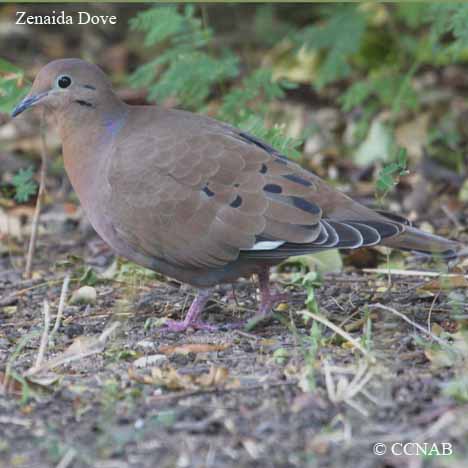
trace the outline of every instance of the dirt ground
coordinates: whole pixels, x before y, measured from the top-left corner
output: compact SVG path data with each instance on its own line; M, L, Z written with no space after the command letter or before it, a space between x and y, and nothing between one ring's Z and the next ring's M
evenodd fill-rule
M0 361L8 364L0 377L10 374L0 397L0 467L160 467L445 466L466 466L468 430L466 388L466 340L458 331L466 319L467 288L441 288L435 279L422 276L391 276L361 272L349 267L342 274L327 274L315 292L320 314L355 339L365 353L325 325L315 336L298 311L304 310L305 290L289 285L291 274L283 271L273 275L278 288L290 290L290 304L278 306L275 318L251 330L226 328L214 333L194 331L183 334L162 333L156 320L165 317L181 317L194 291L169 281L133 272L124 279L101 279L114 258L94 237L85 239L75 233L65 237L44 236L40 240L33 280L24 280L14 267L16 256L2 258L0 281ZM243 280L235 287L235 302L229 287L220 288L204 316L208 321L221 325L251 316L256 308L255 284ZM48 300L52 324L55 319L65 273L72 277L60 327L49 343L40 372L27 374L36 361L43 331L43 301ZM85 304L71 304L70 294L87 281L93 283L98 298ZM397 453L406 442L437 445L431 455L408 457ZM375 443L384 443L388 453L379 457L373 453ZM442 456L444 442L450 444L451 455ZM97 274L97 281L90 281L89 265ZM111 327L111 333L99 341L99 336ZM378 303L389 309L371 308ZM429 269L427 264L411 268Z

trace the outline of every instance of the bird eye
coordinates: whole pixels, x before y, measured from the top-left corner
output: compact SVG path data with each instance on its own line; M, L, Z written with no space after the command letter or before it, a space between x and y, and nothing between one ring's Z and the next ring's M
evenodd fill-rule
M58 86L63 89L68 87L71 85L72 81L70 77L65 75L61 75L63 76L58 77L57 82Z

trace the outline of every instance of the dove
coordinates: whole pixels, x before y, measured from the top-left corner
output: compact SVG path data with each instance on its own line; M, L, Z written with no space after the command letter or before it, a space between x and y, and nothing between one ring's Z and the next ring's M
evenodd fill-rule
M376 211L354 201L259 138L227 124L202 115L155 105L126 105L113 91L110 80L98 66L79 59L61 59L50 62L39 71L28 94L11 113L14 117L31 108L42 108L51 119L61 138L65 170L85 212L97 233L120 255L138 264L197 288L198 292L184 319L166 321L166 330L180 332L189 328L213 330L213 326L201 320L202 312L216 285L235 282L240 277L258 276L260 295L259 316L267 315L283 296L272 292L269 285L269 269L290 257L333 249L352 249L377 245L438 255L448 258L456 257L460 243L418 230L400 215Z

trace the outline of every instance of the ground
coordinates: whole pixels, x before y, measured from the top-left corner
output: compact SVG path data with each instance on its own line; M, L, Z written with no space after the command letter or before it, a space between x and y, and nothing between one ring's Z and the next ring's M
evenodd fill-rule
M325 274L315 293L319 314L353 337L363 351L327 326L313 327L300 314L307 294L302 287L289 285L293 274L284 269L273 274L277 288L290 291L289 305L279 305L273 319L250 330L225 328L217 332L191 331L183 334L161 333L158 318L181 318L194 291L169 280L133 271L125 276L109 275L111 269L134 268L129 264L111 267L113 255L92 236L85 238L75 232L66 239L49 235L41 237L35 263L35 279L26 280L11 265L16 257L3 257L0 281L0 361L5 362L0 378L7 383L0 395L0 467L169 467L436 466L462 466L467 455L466 387L459 389L466 369L466 342L461 337L461 326L466 319L466 288L448 288L422 273L429 265L420 265L416 277L363 272L349 266L340 274ZM235 287L235 301L230 287L220 287L204 318L219 325L251 317L257 307L255 283L242 281ZM35 364L43 330L43 302L47 299L53 324L66 272L72 277L61 324L49 343L40 372L28 371ZM438 444L431 455L411 457L390 454L393 443ZM96 302L76 303L69 296L87 282L95 285ZM379 457L373 453L374 443L386 443L387 453ZM452 455L441 456L446 442ZM97 283L87 268L97 272ZM455 356L446 346L460 350Z

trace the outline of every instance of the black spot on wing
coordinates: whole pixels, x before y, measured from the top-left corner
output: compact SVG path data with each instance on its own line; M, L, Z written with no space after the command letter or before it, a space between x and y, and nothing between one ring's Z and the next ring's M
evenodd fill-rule
M262 164L260 171L261 174L263 174L267 173L268 169L266 165L267 164Z
M234 208L237 208L241 206L242 202L242 198L238 195L237 195L234 201L230 203L230 206Z
M214 192L210 190L206 185L202 190L208 197L212 197L216 194Z
M283 175L282 177L291 181L297 183L306 187L308 187L312 186L312 183L309 181L295 174L285 174L287 175Z
M296 207L304 211L315 215L320 215L321 211L320 207L315 204L308 201L300 197L292 196L288 197L291 199L295 207Z
M280 153L274 148L265 142L249 134L241 131L238 135L244 140L261 148L265 151L271 155L275 157L276 162L280 162L283 164L288 164L288 158Z
M282 193L282 188L280 185L274 184L266 184L263 188L264 191L271 193L278 194Z
M278 152L272 147L265 142L255 137L254 136L244 132L240 132L239 135L240 137L250 143L254 144L259 147L271 154L276 153Z

